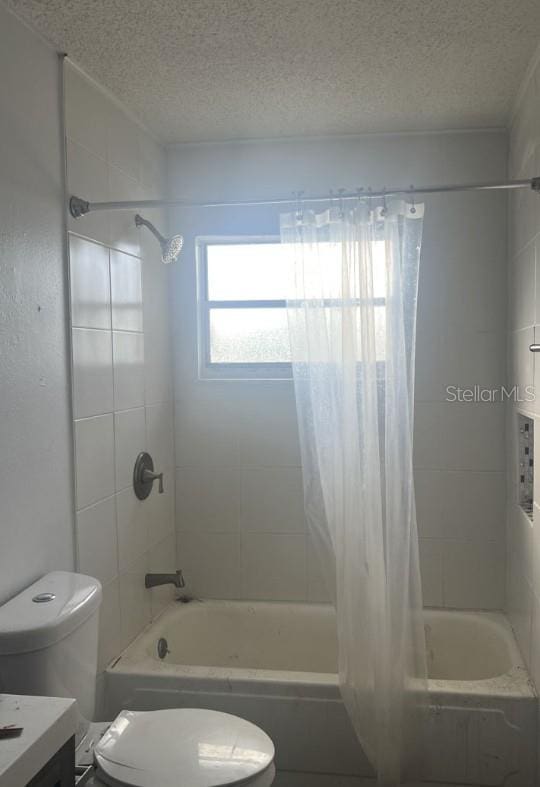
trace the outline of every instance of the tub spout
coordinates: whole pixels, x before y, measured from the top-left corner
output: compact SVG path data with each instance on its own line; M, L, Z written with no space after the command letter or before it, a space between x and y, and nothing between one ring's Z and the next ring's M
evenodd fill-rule
M145 574L145 587L150 588L172 583L178 589L185 587L185 581L181 570L177 570L175 573L169 574L165 573L161 574Z

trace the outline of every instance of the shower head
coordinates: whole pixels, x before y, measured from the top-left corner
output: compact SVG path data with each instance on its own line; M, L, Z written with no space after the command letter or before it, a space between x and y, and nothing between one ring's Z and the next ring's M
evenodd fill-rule
M182 235L175 235L170 238L165 238L155 227L151 222L136 214L135 217L135 224L137 227L146 226L158 240L160 244L162 252L161 259L164 264L167 264L176 262L182 249L184 240Z

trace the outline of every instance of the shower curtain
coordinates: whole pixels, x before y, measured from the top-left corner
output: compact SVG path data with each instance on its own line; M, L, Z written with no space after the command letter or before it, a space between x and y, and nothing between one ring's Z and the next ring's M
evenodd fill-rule
M281 240L290 264L291 277L287 308L302 458L306 514L312 539L336 605L339 649L339 676L342 696L361 745L376 772L379 784L394 787L421 770L421 742L427 696L426 664L412 462L414 363L417 292L423 208L399 202L374 209L359 202L351 209L338 206L319 214L301 210L281 216Z

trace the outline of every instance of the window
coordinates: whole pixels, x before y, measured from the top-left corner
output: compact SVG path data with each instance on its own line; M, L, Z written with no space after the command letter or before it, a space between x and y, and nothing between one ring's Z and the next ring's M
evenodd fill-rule
M199 372L201 377L213 379L275 379L292 377L286 305L287 292L290 285L287 254L278 238L229 237L225 238L205 238L197 240L199 332ZM375 323L377 361L384 361L386 274L384 241L375 241L373 245L373 300ZM330 307L341 301L341 257L334 244L323 245L318 252L329 259L325 267L328 272L326 285L329 293L336 293L324 303ZM361 299L351 298L351 305L361 307Z
M197 243L199 300L199 358L200 376L210 378L286 378L292 376L286 310L287 269L280 239L268 238L227 238L223 239L199 239Z

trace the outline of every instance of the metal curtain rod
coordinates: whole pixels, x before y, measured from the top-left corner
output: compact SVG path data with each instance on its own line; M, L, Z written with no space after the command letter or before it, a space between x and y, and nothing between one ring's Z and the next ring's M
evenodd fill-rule
M225 202L215 201L195 203L180 199L90 202L76 196L71 196L69 202L69 212L76 219L90 212L105 210L124 210L173 206L181 206L187 208L204 208L266 206L283 204L328 202L330 200L353 200L390 197L400 195L409 195L413 196L425 194L458 192L464 191L503 190L529 187L536 192L540 192L540 176L527 179L487 183L477 183L399 188L388 188L378 191L362 189L352 192L341 190L336 194L332 193L321 196L304 196L301 191L288 198L282 197L254 200L245 200Z

